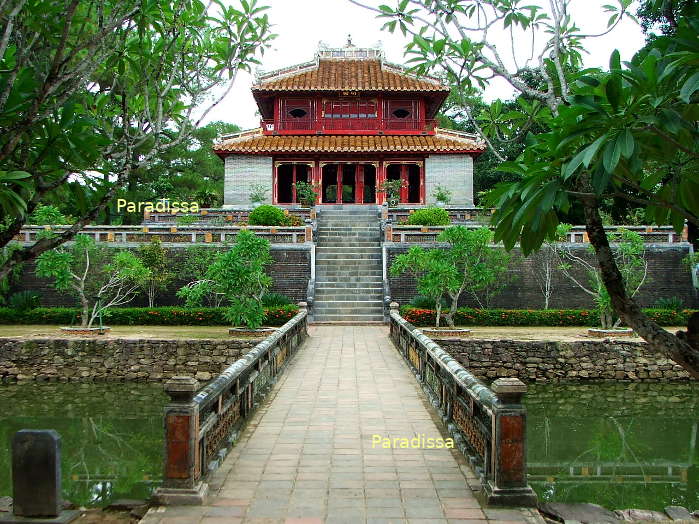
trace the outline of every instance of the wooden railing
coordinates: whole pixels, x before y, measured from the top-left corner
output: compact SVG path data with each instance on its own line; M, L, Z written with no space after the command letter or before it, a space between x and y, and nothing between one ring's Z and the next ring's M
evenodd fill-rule
M117 244L138 243L149 242L156 237L163 243L218 243L233 242L236 236L242 229L246 229L257 235L268 239L270 243L281 244L293 244L313 241L312 225L289 227L257 226L216 226L198 225L180 226L159 224L142 226L87 226L81 230L80 234L88 235L98 242L105 242ZM35 242L40 234L48 230L58 234L71 226L25 226L13 239L22 242Z
M421 226L401 225L386 223L384 227L384 241L399 243L434 243L441 232L449 226ZM617 232L621 228L638 232L646 243L679 243L687 241L687 227L680 233L675 232L671 226L611 226L604 229L609 233ZM565 241L572 243L588 243L589 239L584 226L574 226L567 235ZM475 229L483 226L476 224L464 224L465 228Z
M445 208L449 215L452 222L456 223L474 221L481 219L489 220L494 210L470 207L454 207L450 206ZM417 204L413 207L390 207L384 206L382 210L383 218L392 221L392 223L398 225L402 222L406 221L411 214L417 209L423 208L426 206Z
M218 468L234 444L248 419L256 411L278 377L284 370L288 361L299 348L307 336L307 311L305 303L300 303L301 311L272 335L261 342L244 356L236 361L200 391L198 381L190 377L175 377L165 384L165 390L171 399L165 410L165 465L163 485L155 492L155 500L161 504L201 504L206 496L208 475Z
M481 479L487 504L510 506L536 506L537 496L527 482L526 413L521 401L528 387L517 378L501 378L494 381L489 388L470 373L418 329L400 316L397 303L390 303L390 336L396 347L411 368L462 452L466 456Z
M411 131L417 133L433 133L437 126L437 121L433 119L365 118L331 118L309 119L301 118L297 119L289 118L275 121L271 119L261 121L261 127L268 133L276 133L289 131L315 133L331 134L335 132L360 131L375 134L382 132L401 131Z

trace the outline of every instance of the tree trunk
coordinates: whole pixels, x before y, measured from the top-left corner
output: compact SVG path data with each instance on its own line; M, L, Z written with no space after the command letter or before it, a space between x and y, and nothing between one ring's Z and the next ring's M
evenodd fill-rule
M81 323L81 327L91 327L90 309L88 301L84 294L85 293L80 292L80 300L82 308Z
M695 348L684 342L676 336L663 329L644 314L633 298L629 297L626 292L623 278L617 266L600 217L596 199L590 198L583 200L587 234L595 251L603 282L610 296L614 309L627 325L633 328L635 332L647 342L650 349L671 359L685 369L695 378L699 378L699 349Z
M441 297L437 300L436 305L436 311L435 328L439 328L440 324L441 312Z

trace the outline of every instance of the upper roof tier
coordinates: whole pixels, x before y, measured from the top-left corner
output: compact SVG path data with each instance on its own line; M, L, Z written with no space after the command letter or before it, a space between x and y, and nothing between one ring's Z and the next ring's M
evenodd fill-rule
M436 79L429 77L418 77L407 72L403 67L385 62L382 53L376 49L342 48L334 50L320 50L316 55L316 60L275 71L259 76L256 84L252 87L253 91L380 91L403 92L430 92L439 91L448 93L450 89Z
M257 75L252 91L264 118L270 118L272 114L272 100L279 94L287 93L340 92L367 93L422 94L426 101L427 117L432 118L448 94L450 89L436 78L409 73L404 67L384 61L383 51L375 48L358 48L350 44L342 48L329 48L321 46L312 61Z

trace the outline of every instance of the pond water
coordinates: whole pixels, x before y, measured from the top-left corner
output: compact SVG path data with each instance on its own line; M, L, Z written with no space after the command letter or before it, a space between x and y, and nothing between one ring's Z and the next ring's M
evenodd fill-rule
M78 505L103 506L118 498L147 498L160 483L163 465L163 409L168 399L160 384L27 384L0 384L0 496L11 496L11 438L19 429L54 429L60 434L62 442L62 485L64 498Z
M638 508L660 510L669 505L682 505L692 510L699 509L699 451L697 429L699 422L699 384L594 384L590 385L532 385L525 399L528 412L528 454L530 482L542 501L597 503L609 509Z

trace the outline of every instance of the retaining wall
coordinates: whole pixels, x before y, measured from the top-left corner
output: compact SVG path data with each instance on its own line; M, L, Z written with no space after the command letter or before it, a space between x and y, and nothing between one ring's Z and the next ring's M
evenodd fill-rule
M6 337L0 339L0 381L7 382L18 380L89 382L98 381L117 382L124 381L155 382L164 381L175 375L188 375L203 381L211 379L257 344L260 340L210 339L170 340L160 339L33 338Z
M680 298L686 308L699 308L697 292L693 287L690 273L681 260L689 254L689 243L669 245L656 244L646 245L646 257L649 263L647 280L637 297L641 307L652 307L659 298L674 297ZM534 273L540 265L537 254L524 258L516 248L512 253L515 258L508 273L512 280L493 301L490 307L510 309L539 309L543 307L543 295ZM595 307L591 298L566 277L560 270L553 268L553 293L548 307L554 309L591 309ZM402 305L407 304L417 294L415 278L406 274L399 277L389 277L391 299ZM386 244L387 254L387 265L389 269L396 256L407 251L413 244ZM574 253L590 261L594 261L594 256L589 248L589 244L573 244ZM477 307L476 301L464 292L460 301L461 307ZM573 274L582 282L587 283L589 278L583 270ZM438 247L433 244L422 246L426 248Z
M689 375L680 366L648 349L647 343L641 342L605 341L575 341L559 342L463 339L442 339L436 341L440 346L474 375L485 380L503 377L516 377L526 382L566 382L604 380L631 382L649 382L690 381Z

